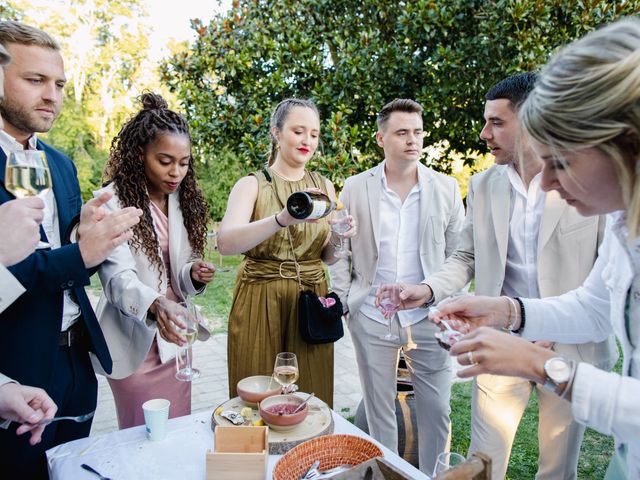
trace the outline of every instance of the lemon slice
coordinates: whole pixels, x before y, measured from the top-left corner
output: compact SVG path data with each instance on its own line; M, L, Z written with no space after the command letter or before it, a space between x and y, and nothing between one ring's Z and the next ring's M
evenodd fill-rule
M264 421L260 418L260 419L253 421L252 424L254 426L265 426L265 425Z
M217 415L218 415L223 411L223 407L221 406L217 408L214 413Z

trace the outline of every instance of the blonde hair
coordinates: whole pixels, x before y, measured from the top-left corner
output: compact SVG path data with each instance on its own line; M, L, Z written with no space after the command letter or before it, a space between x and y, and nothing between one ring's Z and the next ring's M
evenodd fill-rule
M573 151L596 147L610 158L619 180L625 205L627 209L627 224L631 240L640 233L640 18L625 18L595 31L564 48L551 59L540 74L535 88L519 111L522 126L535 140L557 151Z
M47 33L37 28L15 21L0 21L0 44L6 47L9 43L31 46L37 46L52 49L58 51L60 50L60 46L56 39Z

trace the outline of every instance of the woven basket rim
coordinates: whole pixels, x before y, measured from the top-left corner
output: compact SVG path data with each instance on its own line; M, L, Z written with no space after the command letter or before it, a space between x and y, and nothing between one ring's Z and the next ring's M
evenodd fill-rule
M361 436L349 434L331 434L313 438L302 443L293 448L279 459L274 468L273 473L274 480L296 480L307 471L315 459L320 461L319 469L323 470L344 464L349 464L356 466L371 458L383 456L382 450L372 441Z

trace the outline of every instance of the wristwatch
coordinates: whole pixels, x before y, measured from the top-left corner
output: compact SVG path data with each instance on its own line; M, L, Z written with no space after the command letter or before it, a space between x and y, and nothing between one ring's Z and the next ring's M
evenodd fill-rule
M560 394L570 380L573 368L571 361L559 356L548 359L544 364L544 370L546 378L543 387L557 394Z

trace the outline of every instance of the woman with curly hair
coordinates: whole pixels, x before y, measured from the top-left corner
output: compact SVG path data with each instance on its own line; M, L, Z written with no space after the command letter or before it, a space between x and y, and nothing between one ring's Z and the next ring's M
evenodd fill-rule
M213 277L215 266L200 259L205 247L208 215L205 201L196 181L188 125L183 117L170 109L162 97L151 92L141 95L142 109L124 125L113 141L104 174L107 185L95 195L108 191L114 194L106 210L115 210L128 206L135 206L143 211L142 219L133 229L134 235L128 244L116 250L102 265L99 272L103 288L97 313L113 359L113 370L108 380L114 396L120 429L145 423L141 406L148 399L160 397L171 400L170 418L191 413L191 382L179 382L175 377L174 358L177 346L183 346L185 341L175 328L185 327L179 317L187 312L177 303L187 296L201 293ZM208 336L208 332L201 326L198 338L204 341ZM95 361L96 371L104 374Z

